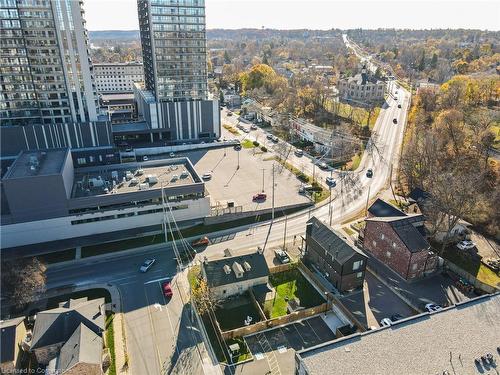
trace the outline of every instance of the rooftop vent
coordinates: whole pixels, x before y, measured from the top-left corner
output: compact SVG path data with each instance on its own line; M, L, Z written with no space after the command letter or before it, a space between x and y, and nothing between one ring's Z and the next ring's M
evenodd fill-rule
M251 270L251 265L247 262L246 261L243 263L243 267L247 272Z
M244 270L242 266L237 262L233 262L232 267L233 270L235 274L236 278L242 278L244 273Z
M224 265L223 268L224 272L228 275L231 273L231 269L228 264Z

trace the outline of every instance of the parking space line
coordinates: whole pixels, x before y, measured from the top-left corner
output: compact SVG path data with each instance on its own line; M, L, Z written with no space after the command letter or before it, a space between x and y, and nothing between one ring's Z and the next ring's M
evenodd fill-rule
M321 341L321 339L314 329L310 324L308 320L310 319L307 319L305 320L306 322L313 332L318 339L319 340Z
M301 339L303 344L304 344L305 346L306 342L298 330L295 324L296 323L292 323L292 325L295 329L299 335Z

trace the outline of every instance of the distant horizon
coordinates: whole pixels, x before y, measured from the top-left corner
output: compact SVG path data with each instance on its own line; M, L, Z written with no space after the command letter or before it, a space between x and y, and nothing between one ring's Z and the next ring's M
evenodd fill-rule
M385 30L408 31L428 31L451 30L455 31L459 30L476 31L496 32L500 32L500 30L480 29L468 28L470 29L462 28L424 28L420 29L404 28L357 28L341 29L337 28L329 29L318 29L306 28L288 29L266 28L244 27L246 28L207 28L206 31L217 30L227 30L231 31L242 30L258 30L263 31L267 30L280 31L299 31L303 30L312 31L333 31L337 30L344 31L358 30L369 31ZM90 29L87 29L88 31L93 32L139 32L139 29L98 29L94 30Z
M205 0L207 30L231 30L250 29L293 30L318 30L325 31L333 29L350 30L361 28L365 30L391 29L400 30L461 30L500 31L500 2L491 0L398 0L349 0ZM137 0L84 0L84 6L88 31L96 31L138 30Z

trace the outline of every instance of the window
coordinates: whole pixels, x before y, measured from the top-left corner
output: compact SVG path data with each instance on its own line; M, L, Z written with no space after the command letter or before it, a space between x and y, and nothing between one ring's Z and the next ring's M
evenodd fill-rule
M78 157L77 162L79 165L83 165L86 164L86 158L79 158Z
M387 251L386 253L386 257L389 258L391 257L391 252Z
M396 248L396 244L394 241L392 244L393 249L394 248Z
M358 272L356 275L356 276L358 279L362 277L363 276L363 272Z
M382 235L380 236L381 240L384 240L385 236L384 234L380 234Z
M363 260L359 260L361 261L355 261L353 264L353 271L360 269L363 263Z
M226 294L226 290L223 290L223 294Z
M415 271L416 270L418 265L415 263L412 265L412 270Z

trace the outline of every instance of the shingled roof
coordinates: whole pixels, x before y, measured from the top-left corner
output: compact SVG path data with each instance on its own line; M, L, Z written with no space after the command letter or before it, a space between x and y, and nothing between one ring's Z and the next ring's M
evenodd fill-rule
M259 252L249 254L223 258L215 260L205 261L202 265L207 282L210 288L226 285L252 279L264 277L269 275L269 269L267 263L263 254ZM240 273L241 277L237 277L235 269ZM249 266L250 267L245 267L245 263Z
M23 323L24 317L16 318L13 319L0 321L0 363L8 362L15 360L15 348L18 344L16 341L16 331L18 326Z
M406 216L406 214L390 204L386 202L381 199L377 198L375 202L368 208L368 212L372 215L378 217L385 217Z
M89 300L85 297L80 299L70 300L60 304L58 308L39 312L35 322L31 348L34 349L62 342L66 342L71 336L81 323L83 323L96 334L100 334L105 329L104 314L102 307L105 302L104 298Z
M306 232L306 240L310 237L320 245L324 249L337 260L339 264L343 264L355 254L366 255L361 251L344 240L344 236L329 226L323 223L317 217L312 217L307 223L311 225Z

